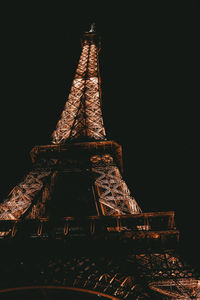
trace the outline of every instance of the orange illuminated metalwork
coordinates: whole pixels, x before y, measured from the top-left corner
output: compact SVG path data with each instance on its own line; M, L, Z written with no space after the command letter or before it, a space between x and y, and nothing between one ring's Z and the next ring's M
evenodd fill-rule
M123 170L121 146L113 141L108 141L106 136L101 107L101 84L99 68L99 60L100 42L92 24L91 30L83 35L82 50L71 88L65 106L52 137L52 144L46 145L34 146L30 153L33 166L32 170L14 187L6 199L0 203L0 239L2 255L1 266L2 280L0 284L0 293L12 291L19 273L22 274L22 282L17 282L16 291L22 289L23 283L28 284L24 289L36 289L41 287L71 290L91 293L112 299L155 299L160 296L172 299L200 299L200 285L199 276L195 270L183 262L182 258L173 250L179 239L179 232L175 227L174 212L156 212L142 213L141 209L132 195L122 177ZM17 252L3 246L6 241L17 247L21 247ZM35 244L36 250L27 263L27 255ZM72 205L74 209L74 215L68 213ZM56 255L52 249L52 242L57 250ZM18 252L23 259L20 266ZM9 280L5 280L10 269ZM88 213L83 214L85 206ZM88 212L91 207L92 214ZM30 269L33 273L30 277ZM43 256L41 253L44 246Z
M57 125L57 127L53 134L53 143L57 144L62 143L69 139L74 139L86 137L95 140L106 140L106 136L103 121L101 107L100 105L101 101L100 95L101 95L100 79L98 59L98 49L92 30L92 34L87 34L84 39L82 51L77 69L70 93L60 120ZM130 192L126 184L123 180L119 170L115 163L114 163L111 155L107 153L102 156L94 155L90 158L92 165L92 170L96 179L95 184L102 212L105 215L133 213L139 213L141 210L134 198L130 194Z
M102 155L95 155L90 158L92 165L92 170L96 178L95 182L95 186L98 192L99 200L101 204L102 211L104 215L127 214L131 213L132 214L141 212L141 210L137 203L133 197L131 197L130 192L117 167L113 162L112 156L108 154Z
M56 129L53 133L53 139L52 141L54 144L65 143L67 139L76 139L84 136L96 140L105 140L106 136L103 121L101 106L100 78L99 69L98 54L99 50L98 46L93 39L84 38L82 47L82 51L69 96Z
M100 45L93 30L85 34L82 44L82 50L70 92L60 119L54 132L52 142L55 146L62 145L69 141L74 142L82 140L82 143L88 139L87 148L90 149L93 141L108 143L106 137L103 121L101 106L101 83L99 69L99 55ZM130 194L130 192L126 184L123 180L117 162L117 157L114 158L110 152L99 155L91 155L90 159L93 175L95 179L94 185L100 204L101 213L105 215L128 214L140 213L141 210L134 198ZM56 172L52 173L45 165L45 171L41 169L41 163L39 169L36 168L27 175L22 182L18 184L0 206L0 219L19 219L27 210L32 204L33 200L41 189L45 188L42 178L56 176ZM43 197L43 201L33 206L30 217L35 218L44 216L45 210L44 208L47 197ZM51 146L43 146L45 150ZM48 186L45 191L48 193ZM36 150L35 146L32 154ZM50 148L53 150L57 148Z
M14 220L18 219L25 213L32 203L34 198L36 197L38 193L42 190L44 186L44 182L46 179L52 173L49 171L34 169L27 174L22 182L15 186L9 194L7 198L0 204L0 220Z

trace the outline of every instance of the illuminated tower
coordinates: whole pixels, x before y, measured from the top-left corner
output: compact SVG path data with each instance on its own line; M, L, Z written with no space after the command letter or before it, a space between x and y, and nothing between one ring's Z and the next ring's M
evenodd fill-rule
M1 245L4 257L1 267L3 278L0 284L0 293L5 297L10 293L40 292L45 290L48 297L55 297L56 290L69 296L69 292L79 293L80 298L86 293L113 299L189 299L193 298L200 299L199 292L199 282L195 270L185 264L180 256L175 251L179 235L174 222L174 212L143 213L135 200L132 196L122 176L123 171L121 146L113 141L107 140L104 125L101 107L101 82L99 68L99 61L100 41L92 26L89 32L84 33L82 40L82 50L71 88L65 106L52 137L52 143L48 145L35 146L30 153L33 164L33 168L23 179L19 184L15 186L8 196L0 205L0 220ZM34 248L34 255L29 254Z

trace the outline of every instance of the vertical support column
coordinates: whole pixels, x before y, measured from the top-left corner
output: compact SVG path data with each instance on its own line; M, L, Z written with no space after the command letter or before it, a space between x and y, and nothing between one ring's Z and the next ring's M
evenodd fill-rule
M113 161L113 159L110 154L104 154L102 155L93 155L90 159L92 166L92 171L95 177L95 188L97 192L101 209L103 215L116 215L129 214L140 213L141 211L137 203L133 197L131 197L130 192L126 184L123 180L119 171L119 170Z

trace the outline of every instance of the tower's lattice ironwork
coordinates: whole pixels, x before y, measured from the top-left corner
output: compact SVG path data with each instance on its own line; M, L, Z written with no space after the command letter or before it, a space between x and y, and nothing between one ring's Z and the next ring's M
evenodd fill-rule
M107 140L103 120L101 106L101 82L99 68L100 41L92 26L91 31L84 33L82 41L82 50L71 88L65 106L52 137L52 143L48 145L35 146L30 153L33 164L32 168L19 184L14 187L6 199L0 203L0 240L2 252L5 259L0 263L3 276L0 282L0 294L5 296L12 288L16 289L57 287L92 292L104 296L108 295L114 299L200 299L200 287L199 274L191 267L185 263L181 255L176 254L177 244L179 237L179 233L175 226L173 212L142 213L141 209L131 194L122 176L122 157L121 146L115 142ZM30 256L31 249L34 249L35 256ZM15 245L15 252L10 245Z
M80 58L71 89L64 109L61 118L58 123L56 129L53 133L53 143L56 144L62 143L71 138L76 138L86 136L89 138L97 140L106 140L106 135L103 122L101 107L100 80L98 55L99 47L92 39L84 39Z

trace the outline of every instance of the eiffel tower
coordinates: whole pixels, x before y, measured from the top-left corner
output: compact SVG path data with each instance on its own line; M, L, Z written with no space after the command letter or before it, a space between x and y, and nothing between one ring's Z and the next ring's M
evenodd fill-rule
M31 169L0 204L0 227L1 263L0 295L2 299L71 299L196 299L200 299L200 282L198 272L184 261L178 251L179 231L175 228L174 211L162 212L143 212L130 192L123 178L122 148L117 142L107 139L101 108L101 82L99 66L100 39L92 24L90 31L84 33L81 42L82 50L69 95L57 126L52 135L52 144L33 147L30 153L33 165Z

